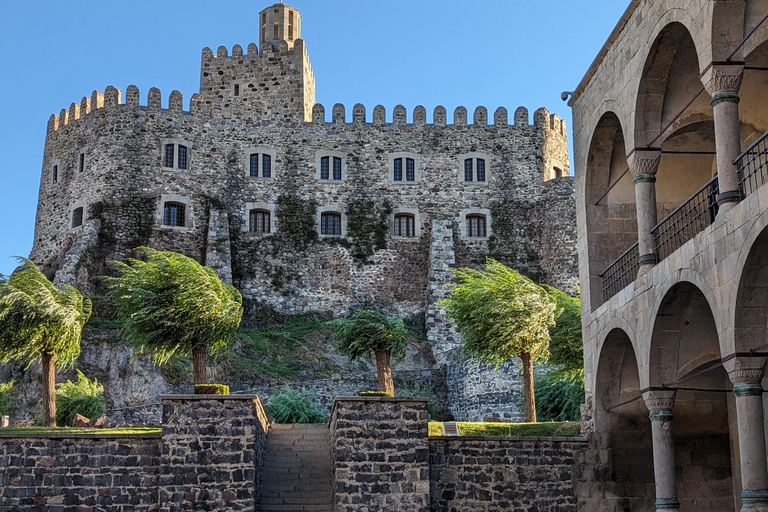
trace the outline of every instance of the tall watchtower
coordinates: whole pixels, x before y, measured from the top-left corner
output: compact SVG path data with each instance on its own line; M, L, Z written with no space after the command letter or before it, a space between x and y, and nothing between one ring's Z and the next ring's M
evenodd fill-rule
M265 9L260 14L260 45L271 44L276 50L280 41L284 41L288 43L288 48L293 49L296 39L301 39L301 16L299 11L281 2Z

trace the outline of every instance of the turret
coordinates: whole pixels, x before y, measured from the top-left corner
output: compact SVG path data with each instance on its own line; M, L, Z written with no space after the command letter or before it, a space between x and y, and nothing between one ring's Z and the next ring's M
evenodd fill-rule
M283 41L287 42L289 48L293 48L296 40L301 38L301 16L299 11L281 2L265 9L260 14L260 43L262 46L269 44L275 49L279 48L279 43Z

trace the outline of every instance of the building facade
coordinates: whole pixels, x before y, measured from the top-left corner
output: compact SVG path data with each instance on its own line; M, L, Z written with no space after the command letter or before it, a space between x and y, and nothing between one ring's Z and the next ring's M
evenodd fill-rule
M553 286L571 290L576 286L575 217L565 122L541 108L532 115L521 106L509 120L507 110L477 107L469 120L466 108L458 107L450 119L444 107L435 108L429 123L425 107L416 107L410 115L399 105L389 119L383 106L376 106L370 116L363 105L355 105L349 117L343 105L334 105L329 119L323 106L315 103L315 80L301 29L301 13L288 5L278 4L261 11L260 43L202 52L200 92L193 95L187 110L180 92L171 92L166 106L158 89L151 89L144 105L135 85L123 92L111 86L52 116L48 125L32 259L57 277L98 296L103 292L91 277L110 271L108 261L126 257L139 245L182 252L212 267L241 291L246 301L246 320L258 326L264 314L322 314L339 317L367 305L423 324L438 366L453 365L459 343L437 302L444 297L451 267L483 264L489 254ZM520 417L513 399L521 395L519 376L512 370L501 379L452 378L452 403L456 417Z
M579 267L582 286L587 404L584 413L591 434L592 459L586 460L578 493L582 510L718 510L768 510L768 480L764 415L765 363L768 352L768 261L768 187L763 186L768 176L768 3L764 0L633 1L573 96Z

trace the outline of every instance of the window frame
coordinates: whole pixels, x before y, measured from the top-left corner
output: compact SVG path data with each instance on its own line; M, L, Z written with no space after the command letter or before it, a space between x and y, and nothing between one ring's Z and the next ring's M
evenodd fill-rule
M492 177L491 172L492 162L492 158L489 154L478 152L471 152L459 155L458 159L459 163L459 167L458 178L460 183L469 186L484 186L489 185ZM467 160L471 160L471 180L466 181L466 164ZM478 161L483 161L483 167L484 181L478 181L479 173L479 168Z
M243 221L241 227L241 232L247 236L259 238L274 235L277 231L276 203L256 202L246 202L242 211L242 217ZM250 232L250 213L255 210L259 210L269 212L270 216L270 231L267 233Z
M70 206L69 210L68 223L68 231L71 232L83 229L86 223L87 217L87 206L86 201L82 200L77 202ZM74 219L75 213L78 209L82 209L82 216L80 225L74 227Z
M179 138L163 138L160 145L161 169L165 171L177 171L190 172L193 166L194 145L187 140ZM173 145L173 160L171 168L167 166L167 147ZM182 147L186 153L185 158L185 168L179 167L181 159Z
M315 165L315 179L320 182L332 184L337 183L343 183L347 181L348 175L348 164L347 153L334 150L320 150L316 152ZM334 175L334 159L339 159L341 167L341 179L333 179ZM329 177L326 179L322 178L322 162L324 158L328 158L329 167L328 168Z
M412 241L418 241L421 236L421 218L418 208L412 208L402 207L400 208L393 208L392 212L389 219L389 228L390 236L393 240ZM397 235L395 230L396 222L396 217L400 215L411 215L414 219L414 236L412 237Z
M393 184L409 186L419 184L421 180L421 155L411 152L395 152L389 154L389 167L388 180ZM402 180L395 180L395 161L402 158ZM414 181L407 181L407 176L408 160L414 160Z
M62 182L62 178L61 167L61 163L59 159L51 161L49 168L49 178L48 180L51 185L56 185Z
M347 236L347 218L345 210L338 205L327 205L317 209L316 220L316 232L320 238L342 238ZM322 222L323 214L339 214L341 219L340 226L341 231L340 234L322 234Z
M460 218L461 223L460 227L461 239L468 241L487 241L492 235L492 221L490 209L484 208L469 208L462 210ZM485 217L485 230L486 232L484 237L480 237L474 236L470 237L468 231L468 221L467 217L475 216L479 216L481 215Z
M176 194L162 194L159 201L156 213L156 225L163 229L184 231L193 229L195 224L194 211L192 207L192 202L190 197ZM165 208L167 203L177 203L184 206L184 226L169 225L165 224Z
M258 145L246 148L245 152L243 169L245 177L250 180L262 181L275 180L277 172L277 152L275 147L263 145ZM258 155L258 176L251 176L251 159L252 155ZM270 177L263 177L264 163L264 156L270 157Z

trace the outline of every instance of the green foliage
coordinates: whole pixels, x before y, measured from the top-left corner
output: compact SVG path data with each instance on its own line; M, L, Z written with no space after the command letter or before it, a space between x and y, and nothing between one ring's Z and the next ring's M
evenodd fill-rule
M424 384L416 382L411 384L407 383L402 384L398 387L397 396L407 398L430 398L427 406L428 414L430 419L436 419L450 417L449 413L442 410L439 404L434 383Z
M10 382L4 384L0 382L0 416L8 414L11 408L12 404L12 395L11 393L14 382L12 379Z
M388 217L392 210L391 205L386 201L379 207L374 201L361 199L349 203L347 210L347 233L352 241L352 256L361 265L371 263L370 258L376 250L386 249L386 237L388 230Z
M543 284L546 291L556 301L559 314L556 319L556 324L550 328L550 355L549 362L560 367L559 371L566 372L580 371L584 369L583 353L581 303L579 297L572 297L557 289Z
M338 341L336 349L353 361L370 355L377 350L389 351L393 361L400 361L406 356L406 348L412 337L402 319L387 316L380 312L368 310L361 310L349 319L337 319L330 322L334 338Z
M280 227L279 232L279 236L284 237L295 249L300 251L305 249L317 240L317 234L315 226L316 219L317 203L313 201L305 201L294 195L280 195L277 200L275 213Z
M268 415L275 419L275 423L323 423L328 420L327 416L315 403L314 398L314 394L308 390L295 390L286 386L281 393L271 398L265 409Z
M166 364L173 355L190 353L195 347L206 346L211 354L218 355L229 350L233 337L239 326L243 310L242 297L234 287L223 283L212 269L203 266L191 258L172 252L163 252L141 247L148 261L128 259L128 263L116 262L119 277L104 277L110 290L109 297L114 301L122 325L120 331L125 340L142 352L146 352L155 364Z
M546 359L550 336L548 328L554 324L556 304L543 289L532 281L497 261L489 258L483 271L463 267L452 271L460 283L454 286L450 297L440 302L446 307L449 316L463 336L465 352L482 363L498 365L511 358L519 356L524 352L529 354L536 360Z
M375 391L372 390L368 391L362 391L358 393L359 396L366 397L392 397L394 396L390 393L385 391Z
M584 375L582 370L574 370L561 373L553 372L536 380L536 403L538 418L542 421L580 421L580 406L584 401Z
M56 420L59 425L71 425L76 415L79 414L90 419L103 415L106 411L106 404L103 397L104 387L95 379L88 379L81 371L77 369L77 382L68 381L57 384L56 395Z
M80 354L80 341L83 327L91 315L92 304L90 299L71 286L63 285L60 289L51 283L32 261L24 258L18 258L21 264L9 278L0 281L0 362L5 363L13 361L29 364L41 358L42 352L56 354L56 362L62 370L70 367Z
M528 423L513 423L457 422L459 436L484 437L577 437L580 432L580 423L566 422ZM444 436L442 422L430 421L428 427L430 436Z
M230 386L223 384L195 384L194 387L194 394L226 395L230 395Z

